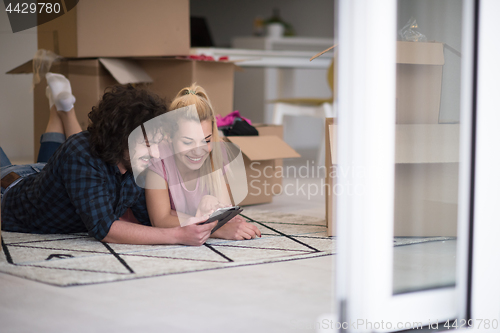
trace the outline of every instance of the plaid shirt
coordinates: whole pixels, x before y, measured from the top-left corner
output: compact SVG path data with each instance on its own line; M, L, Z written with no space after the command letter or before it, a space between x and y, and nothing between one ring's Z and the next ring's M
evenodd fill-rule
M150 225L146 207L144 190L136 185L132 173L128 172L122 175L116 165L110 165L91 155L89 144L89 132L82 132L71 137L64 143L57 150L40 173L29 176L13 187L4 196L2 202L2 229L8 231L36 233L64 233L85 232L99 240L105 238L108 233L113 222L119 219L126 211L130 207L134 215L141 224Z

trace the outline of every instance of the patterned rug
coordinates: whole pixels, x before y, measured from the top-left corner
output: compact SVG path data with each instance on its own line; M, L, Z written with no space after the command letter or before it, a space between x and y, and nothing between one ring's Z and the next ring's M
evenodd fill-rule
M2 232L2 246L3 250L0 254L0 272L6 273L36 281L58 286L74 286L184 273L293 260L305 259L336 254L335 237L327 237L324 219L297 215L246 209L243 215L249 222L257 226L262 233L262 238L240 241L232 241L216 239L209 239L205 245L198 247L171 245L158 245L152 246L112 244L102 243L84 234L57 234L45 235ZM395 238L395 246L451 239L447 237L430 237L428 238Z

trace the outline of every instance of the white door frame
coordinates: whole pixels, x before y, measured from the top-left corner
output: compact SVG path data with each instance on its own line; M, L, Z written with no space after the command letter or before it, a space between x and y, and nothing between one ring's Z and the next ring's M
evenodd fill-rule
M346 321L350 332L365 331L392 331L408 327L400 327L400 323L422 323L425 327L429 320L443 322L465 312L457 306L467 299L467 279L458 279L457 286L397 295L393 295L393 244L395 117L396 9L396 0L341 0L339 6L338 124L338 168L338 183L344 190L345 195L338 196L337 207L338 234L337 279L336 287L340 322ZM470 207L471 137L463 134L460 161L459 221L464 227L459 227L458 258L457 276L463 277L467 269L468 222L470 218ZM472 125L471 111L472 91L470 60L473 54L464 55L462 85L471 91L462 98L462 133L469 133ZM474 18L470 10L474 5L474 0L464 0L464 31L473 30ZM464 40L467 44L474 40L473 36L465 35ZM371 329L366 325L367 321L377 325ZM355 325L363 321L365 326Z
M479 0L479 9L477 71L476 118L476 127L474 199L473 231L470 312L471 317L477 325L480 319L500 321L500 242L498 238L500 234L500 153L499 149L500 141L500 104L498 100L500 93L500 48L495 27L498 27L498 18L500 14L500 0ZM496 330L482 326L482 331L488 332L499 331L500 325Z

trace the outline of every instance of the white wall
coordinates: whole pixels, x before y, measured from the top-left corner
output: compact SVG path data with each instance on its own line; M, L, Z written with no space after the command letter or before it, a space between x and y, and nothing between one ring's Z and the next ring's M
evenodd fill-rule
M190 5L191 15L196 16L203 16L207 18L208 24L211 31L214 42L217 47L229 47L231 38L235 36L250 36L252 33L254 18L259 15L265 19L271 17L273 8L278 8L282 19L293 26L298 36L317 37L326 37L333 38L333 0L240 0L236 1L232 0L213 0L209 1L199 0L191 0Z
M10 159L17 160L29 161L33 160L33 152L34 148L33 139L33 96L31 89L32 75L7 75L6 72L31 59L36 52L37 44L36 28L31 29L16 33L12 33L9 21L3 5L0 5L0 110L0 145L4 150Z
M444 123L449 122L458 122L460 114L460 65L461 57L452 48L460 52L462 39L462 0L398 0L398 31L403 27L412 16L416 19L419 27L417 30L426 35L428 41L434 41L446 43L444 50L445 64L443 68L443 76L440 115L440 122Z

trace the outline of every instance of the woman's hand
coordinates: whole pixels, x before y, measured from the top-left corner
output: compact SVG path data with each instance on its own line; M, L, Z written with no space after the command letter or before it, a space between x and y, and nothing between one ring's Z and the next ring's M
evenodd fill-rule
M220 202L215 196L210 195L206 195L201 198L195 217L196 216L197 217L205 215L209 215L213 213L216 209L221 208L227 207L229 205L226 205Z
M261 237L261 233L259 229L254 225L249 223L241 216L238 215L212 234L212 237L233 240L238 240L251 239L257 237Z

